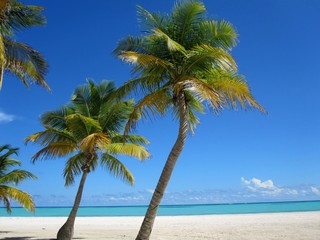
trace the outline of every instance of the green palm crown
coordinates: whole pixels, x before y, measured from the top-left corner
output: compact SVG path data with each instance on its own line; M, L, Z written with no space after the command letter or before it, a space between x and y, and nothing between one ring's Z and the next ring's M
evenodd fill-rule
M131 173L117 157L122 154L137 157L140 161L146 158L150 155L141 144L146 144L149 142L144 138L137 135L130 135L125 139L121 134L123 126L131 112L134 104L133 100L121 102L115 101L113 96L116 89L112 81L103 81L97 85L92 81L88 81L86 85L78 87L74 92L69 105L66 105L57 110L44 113L41 118L41 122L45 130L31 135L24 140L27 142L34 142L39 144L44 147L33 156L33 161L58 157L68 157L64 171L65 185L73 184L75 176L81 174L83 170L90 171L95 170L98 164L107 169L112 174L120 177L125 181L133 185L134 179Z
M14 75L22 81L25 86L29 87L29 81L45 87L49 90L50 89L44 78L48 67L43 55L26 44L18 42L13 39L15 33L34 26L44 25L46 22L45 18L41 13L43 9L42 7L36 6L25 5L15 0L1 0L0 5L0 90L3 82L3 76L5 71Z
M182 94L187 109L189 130L193 131L193 129L199 121L196 113L203 113L207 107L216 112L226 107L237 108L238 104L243 108L253 107L263 111L263 107L256 102L252 95L243 75L238 73L236 64L230 52L237 42L237 33L229 22L223 20L219 21L207 19L205 6L200 1L178 1L171 14L152 13L138 6L139 20L143 27L144 35L136 37L130 36L120 41L114 52L120 59L131 64L134 78L125 83L118 91L121 98L131 92L138 93L142 92L143 96L137 104L132 116L138 113L145 117L156 114L163 115L169 108L173 107L175 116L179 116L177 99ZM127 125L127 131L135 125L136 119L132 118Z
M4 204L8 212L11 213L11 206L10 199L15 201L22 205L25 208L30 211L34 212L35 208L34 203L31 196L27 193L22 191L14 186L29 178L36 179L36 178L33 174L29 172L24 170L18 169L11 170L11 168L17 166L21 166L21 162L11 157L13 155L17 155L18 148L13 148L8 145L2 145L0 148L0 199Z

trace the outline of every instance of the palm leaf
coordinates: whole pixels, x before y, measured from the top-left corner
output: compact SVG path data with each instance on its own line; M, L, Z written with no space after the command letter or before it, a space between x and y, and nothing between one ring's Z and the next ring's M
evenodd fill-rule
M66 116L76 113L73 111L75 111L73 107L69 105L68 105L60 107L58 110L56 110L47 112L41 115L41 123L45 126L49 126L52 128L58 129L62 129L66 127Z
M236 110L238 102L241 106L241 107L245 109L248 107L253 107L258 109L263 112L266 112L264 108L260 104L256 102L252 95L250 90L242 75L227 73L219 73L217 78L217 72L213 71L211 76L212 78L208 81L208 85L212 86L212 88L216 89L219 94L224 100L224 104L232 107Z
M147 95L137 103L129 117L129 119L125 127L125 134L127 134L130 130L131 129L135 129L137 120L139 120L135 117L138 115L142 117L143 118L151 118L151 116L156 116L157 114L164 115L164 114L169 103L168 102L168 88L163 88Z
M165 27L167 23L168 19L167 17L158 13L152 13L148 11L142 7L141 6L137 6L138 21L144 26L147 31L151 31L156 28L163 30Z
M2 5L1 9L1 13L0 30L2 34L8 35L12 35L13 31L18 31L34 26L45 25L46 21L45 16L41 13L43 9L42 7L36 6L25 5L14 0L6 1L8 0L1 0Z
M64 130L57 129L47 126L46 125L46 130L44 131L33 134L24 139L25 143L32 142L37 143L43 146L45 146L53 142L67 142L71 143L76 144L77 141L73 135L67 130L63 129Z
M18 202L20 204L26 209L29 211L34 212L35 210L35 206L33 201L31 195L27 194L27 193L20 190L16 188L2 185L0 185L0 194L5 196L6 197ZM8 212L10 212L10 209L7 208Z
M200 24L204 39L212 46L215 47L220 47L229 50L236 46L237 40L238 35L233 27L230 23L226 21L220 21L210 20L206 21L205 21Z
M195 26L204 19L205 15L206 8L202 2L194 1L177 1L174 7L172 15L172 19L174 23L174 28L176 32L175 34L177 42L186 44L186 41L191 40L190 35L194 29Z
M44 75L46 74L47 70L47 64L44 58L40 53L33 49L29 46L22 43L16 42L11 40L7 38L4 38L5 53L6 59L6 63L5 67L7 70L23 79L21 79L28 88L29 86L28 82L24 79L29 79L30 81L43 86L50 90L49 86L47 84L44 79Z
M101 104L99 115L98 114L99 118L98 120L101 126L103 132L110 134L113 132L121 132L123 129L123 125L124 125L133 109L134 104L134 100L132 99L124 102L120 102L110 101Z
M73 184L74 182L74 177L78 175L82 172L81 168L82 166L86 161L86 157L85 153L81 152L77 154L68 159L68 161L66 162L64 170L63 175L65 179L65 185L68 186Z
M97 148L101 149L106 147L111 141L107 134L103 133L93 133L84 138L80 143L80 149L85 152L91 152L89 153L95 152L96 148Z
M29 172L24 170L14 170L2 176L0 176L0 184L5 184L12 183L17 184L24 180L28 178L36 179L36 176Z
M35 162L36 160L40 160L49 159L53 158L66 156L70 154L75 151L78 147L74 143L66 142L52 142L47 145L47 146L43 148L39 151L32 157L32 161Z
M6 159L6 161L8 157L12 155L16 155L18 154L18 150L20 149L16 148L12 148L9 144L4 144L6 145L0 145L0 153L2 153L2 155L0 155L1 160L2 159ZM1 152L6 151L6 153L3 153Z
M11 214L11 212L12 212L10 203L9 199L5 196L3 191L2 190L0 185L0 202L2 199L3 204L4 204L7 211L7 213Z
M139 135L124 135L120 134L117 133L113 135L111 141L114 143L132 143L141 145L145 144L149 144L149 141L145 138Z
M206 83L206 82L191 76L186 76L178 82L174 87L174 91L177 96L180 91L187 91L192 92L197 99L201 102L208 100L212 106L215 110L221 109L221 105L222 101L219 95L215 89Z
M101 158L101 166L109 170L109 173L117 177L119 177L124 181L132 185L134 184L134 178L132 174L125 166L121 161L109 154L105 153Z
M123 51L117 56L121 59L129 63L138 64L142 66L143 67L152 66L156 66L160 67L160 66L164 69L166 69L171 66L172 66L171 63L170 63L159 58L158 57L146 54L139 53L131 51Z
M149 48L147 43L149 42L149 39L142 36L137 37L129 36L128 37L119 41L118 46L113 50L113 54L117 55L117 56L121 54L123 51L127 52L125 51L137 52L146 54L149 52Z
M151 37L156 37L165 39L167 43L167 48L168 46L169 51L177 51L185 55L186 53L186 49L180 44L174 40L169 36L165 33L159 29L153 29L153 31L154 35Z
M71 114L66 117L66 124L68 129L72 134L74 136L78 139L82 139L88 135L94 132L101 132L101 127L99 123L96 119L79 114Z
M226 51L221 48L218 48L214 47L204 44L196 46L192 49L192 50L188 52L188 60L186 65L185 66L185 71L187 72L193 70L203 71L206 70L210 71L212 68L212 63L215 67L219 68L224 69L227 71L237 71L237 67L235 62L231 55Z
M126 144L120 143L111 143L105 147L106 152L113 155L120 155L118 154L132 156L138 158L139 160L143 160L149 157L150 155L149 153L143 146L131 143L124 143Z

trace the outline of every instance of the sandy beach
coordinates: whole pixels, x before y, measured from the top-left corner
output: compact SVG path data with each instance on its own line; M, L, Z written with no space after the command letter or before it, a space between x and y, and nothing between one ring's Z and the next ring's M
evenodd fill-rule
M175 240L179 239L190 240L200 239L229 240L281 240L287 239L294 240L320 240L320 212L298 212L296 213L284 213L250 214L218 215L157 217L151 239L154 240ZM78 217L76 223L74 239L134 239L141 223L143 217ZM0 239L15 240L44 240L55 239L56 233L59 228L65 221L66 217L0 217Z

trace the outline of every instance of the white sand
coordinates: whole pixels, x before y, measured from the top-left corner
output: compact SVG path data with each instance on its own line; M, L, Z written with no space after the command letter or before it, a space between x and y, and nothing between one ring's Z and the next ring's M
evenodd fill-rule
M189 216L157 217L155 225L151 237L152 240L195 240L199 239L222 240L298 240L320 240L320 212L302 212L300 213L280 213L258 214L219 215ZM134 239L137 233L143 218L141 217L78 217L76 222L74 239ZM66 219L62 217L0 217L0 239L14 240L49 239L55 239L56 232Z

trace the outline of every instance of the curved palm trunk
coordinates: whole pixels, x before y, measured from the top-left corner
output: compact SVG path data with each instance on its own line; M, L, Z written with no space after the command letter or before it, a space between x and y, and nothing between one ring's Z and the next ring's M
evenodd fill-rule
M163 196L173 171L174 167L179 156L183 149L184 144L187 136L188 127L187 116L187 111L183 92L182 94L181 92L178 97L179 119L180 117L179 126L179 131L177 139L169 155L159 180L156 188L154 192L150 203L136 240L149 240L158 209Z
M80 203L82 196L84 186L89 170L90 169L86 168L83 171L83 172L79 186L74 203L74 204L68 218L66 222L59 230L57 234L57 240L71 240L73 236L74 230L74 224L76 216Z

